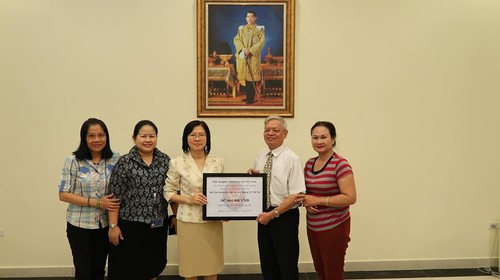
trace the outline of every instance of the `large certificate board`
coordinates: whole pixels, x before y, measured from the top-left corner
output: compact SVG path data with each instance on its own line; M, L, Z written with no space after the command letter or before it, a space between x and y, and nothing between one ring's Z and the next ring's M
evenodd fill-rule
M203 192L207 199L207 204L203 206L203 220L254 220L258 215L264 211L265 207L267 191L267 185L266 174L256 174L250 175L246 173L203 173Z

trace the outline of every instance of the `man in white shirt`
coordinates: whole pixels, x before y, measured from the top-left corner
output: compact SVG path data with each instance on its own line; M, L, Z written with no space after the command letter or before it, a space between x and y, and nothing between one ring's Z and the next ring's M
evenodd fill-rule
M247 173L267 173L268 166L272 166L270 170L271 177L269 189L270 205L265 211L259 214L257 218L258 226L258 233L259 253L262 273L265 280L298 280L298 267L299 245L298 235L299 215L298 206L295 202L297 194L306 192L304 178L303 167L298 156L283 143L288 133L286 121L280 116L270 116L265 119L264 139L268 147L259 152L256 157L254 167L249 169Z

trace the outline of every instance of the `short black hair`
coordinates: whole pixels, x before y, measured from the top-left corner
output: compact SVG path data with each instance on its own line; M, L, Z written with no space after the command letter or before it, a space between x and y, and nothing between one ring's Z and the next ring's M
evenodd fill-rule
M158 135L158 129L154 123L152 121L148 120L141 120L135 125L133 133L133 138L135 139L137 136L141 128L147 125L152 126L155 131L156 135Z
M189 151L188 137L195 127L200 126L202 126L205 131L206 135L206 139L205 154L209 154L211 149L211 136L210 131L208 126L204 121L198 120L194 120L186 124L186 125L183 132L182 141L182 149L185 154Z
M314 128L321 126L327 128L332 139L334 139L333 147L337 146L336 145L336 129L333 123L332 123L328 121L317 121L311 128L311 135Z
M92 156L86 141L88 130L91 125L99 125L103 130L106 136L106 142L105 146L102 151L101 157L104 159L109 159L114 155L110 147L110 140L109 133L107 127L103 121L99 119L95 118L88 118L82 125L80 131L80 143L78 149L72 153L77 159L82 160L87 159L92 161Z
M255 11L251 10L247 11L247 14L250 13L252 13L256 18L257 16L257 15Z

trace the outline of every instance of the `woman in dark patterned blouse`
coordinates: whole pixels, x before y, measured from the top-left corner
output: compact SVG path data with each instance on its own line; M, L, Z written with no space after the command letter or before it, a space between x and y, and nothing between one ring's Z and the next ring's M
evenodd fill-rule
M344 260L350 237L350 215L349 206L356 202L356 188L352 168L346 159L334 152L336 141L336 128L331 122L319 121L311 129L311 142L313 149L319 154L306 162L304 170L307 195L302 195L299 199L307 209L307 235L315 269L320 280L339 280L344 279Z
M156 148L158 130L154 123L144 119L135 126L132 139L136 143L129 153L121 157L116 166L110 182L109 192L121 200L119 211L109 212L109 239L112 245L110 249L108 265L108 279L113 280L131 279L138 280L145 280L154 279L162 272L166 265L167 224L166 220L168 203L163 196L163 190L170 160L169 156Z

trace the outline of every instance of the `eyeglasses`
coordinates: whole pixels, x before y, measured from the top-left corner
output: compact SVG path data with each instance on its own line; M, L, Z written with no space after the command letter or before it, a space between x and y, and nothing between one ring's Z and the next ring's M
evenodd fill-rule
M189 137L196 139L197 138L201 139L206 138L206 134L202 133L198 134L194 134L193 132L193 134L189 134Z
M89 140L92 140L96 138L100 140L102 140L106 138L106 135L104 134L99 134L95 135L91 134L89 135L88 135L85 137Z

